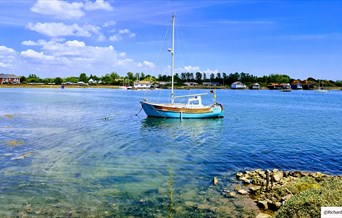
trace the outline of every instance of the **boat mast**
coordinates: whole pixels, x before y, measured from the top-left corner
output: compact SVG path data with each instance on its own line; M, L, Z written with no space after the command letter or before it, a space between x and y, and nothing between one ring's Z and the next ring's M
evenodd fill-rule
M175 16L173 13L172 18L172 48L168 50L171 52L171 76L172 80L171 83L172 81L171 88L171 104L175 103L174 102L174 26L175 20Z

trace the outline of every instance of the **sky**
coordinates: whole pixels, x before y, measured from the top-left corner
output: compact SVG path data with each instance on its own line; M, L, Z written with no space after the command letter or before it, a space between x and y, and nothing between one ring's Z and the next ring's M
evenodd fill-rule
M258 76L277 74L286 74L295 79L305 79L309 77L320 79L342 80L342 1L337 0L313 1L302 1L214 0L182 0L165 1L159 0L77 0L73 1L51 0L0 0L0 73L12 73L22 77L33 73L42 78L78 76L83 73L101 76L115 71L123 76L130 72L143 72L150 75L169 74L171 58L167 51L171 44L168 40L164 41L170 34L171 14L175 13L175 67L177 73L187 72L218 73L227 73L243 72Z

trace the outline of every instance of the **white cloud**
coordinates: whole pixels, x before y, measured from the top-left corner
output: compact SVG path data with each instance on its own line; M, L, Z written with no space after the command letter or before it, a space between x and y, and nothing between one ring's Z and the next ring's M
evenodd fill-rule
M126 53L125 52L121 52L117 54L120 56L118 57L125 57L126 55Z
M199 72L200 70L199 66L194 66L188 65L190 66L186 66L182 69L186 72Z
M214 70L209 69L205 70L200 70L202 69L198 66L194 66L188 65L190 66L183 66L185 67L175 69L175 72L180 74L181 73L187 73L185 72L194 73L198 72L205 73L206 73L207 77L212 73L216 74L215 75L219 72L220 72L220 71L216 69ZM164 71L166 72L170 71L170 67L168 65L168 69Z
M0 56L9 55L10 54L14 54L15 52L15 50L11 48L9 48L5 46L0 46Z
M122 36L118 34L116 34L109 37L110 42L111 41L116 42L121 40L122 38Z
M56 0L37 0L37 2L31 7L31 11L37 13L45 15L49 15L59 19L78 19L83 16L84 16L84 12L82 11L82 7L84 7L84 4L79 2L74 2L70 3L66 1Z
M143 61L143 65L148 67L149 68L155 68L155 64L151 62L147 61Z
M28 29L38 32L38 33L52 37L69 36L73 36L90 37L93 35L103 36L103 35L100 31L100 27L99 27L92 25L87 25L79 26L79 25L75 23L71 25L66 25L62 23L41 23L39 22L35 24L29 23L27 26Z
M79 2L71 2L59 0L37 0L37 2L31 7L31 11L37 13L45 15L52 16L58 19L78 19L84 16L85 14L83 10L103 10L112 11L113 7L107 2L103 0L97 0L94 2L86 0L85 3Z
M109 3L104 1L105 0L96 0L95 2L87 1L86 2L84 6L84 9L87 10L97 10L101 9L103 10L112 11L113 9L113 8Z
M51 61L56 59L52 56L46 55L42 52L37 52L31 49L27 49L29 50L23 51L22 50L21 55L25 57L39 60L42 60Z
M9 68L13 67L15 62L16 56L16 51L14 49L6 47L7 46L0 46L0 68Z
M23 41L22 44L23 45L30 46L34 46L38 45L38 43L30 40L25 40L27 41Z
M109 37L110 42L111 41L115 41L114 42L122 40L124 36L129 36L127 37L132 38L136 36L136 34L131 32L129 29L123 29L121 30L120 30L115 34Z
M208 75L212 74L212 73L216 75L216 74L220 72L220 71L216 69L214 70L209 69L202 71L202 73L206 73L206 75Z
M110 72L114 70L116 71L123 70L124 72L141 69L149 69L155 65L152 62L144 61L140 67L139 63L128 57L125 52L117 52L113 46L102 47L86 45L83 41L73 40L62 42L55 40L46 41L44 40L39 40L35 43L40 46L40 50L35 50L30 49L21 52L21 57L25 62L30 64L30 69L36 69L32 66L35 66L45 73L53 71L56 72L71 73L74 75L77 73L84 72L99 75Z
M103 26L104 27L108 27L115 26L116 25L116 21L107 21L109 22L105 22Z

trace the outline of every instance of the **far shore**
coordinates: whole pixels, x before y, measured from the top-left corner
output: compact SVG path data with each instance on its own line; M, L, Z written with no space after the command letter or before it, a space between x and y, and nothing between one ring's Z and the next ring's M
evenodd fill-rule
M0 84L0 88L61 88L61 85L47 84ZM111 85L102 85L104 84L98 85L100 84L92 85L78 85L74 84L76 85L64 85L64 88L99 88L118 89L122 88L125 86ZM228 86L175 86L175 89L227 89L231 90L232 89ZM325 87L325 89L330 90L342 90L342 88L340 87ZM258 90L270 90L266 87L263 87ZM170 89L170 87L165 87L167 88L158 88L161 89ZM252 90L250 89L243 89L246 90ZM280 90L276 90L274 91L278 91ZM313 90L315 89L310 89ZM293 90L296 91L298 90Z

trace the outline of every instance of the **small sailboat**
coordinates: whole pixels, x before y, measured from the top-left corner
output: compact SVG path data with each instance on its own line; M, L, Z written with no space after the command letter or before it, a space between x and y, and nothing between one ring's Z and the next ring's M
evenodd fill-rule
M321 86L320 80L318 83L318 86L316 90L315 91L317 92L326 93L329 91L325 89Z
M172 46L168 50L171 54L171 79L172 77L171 86L171 98L170 103L157 103L149 102L146 98L140 102L142 107L148 117L173 118L187 119L206 118L220 118L224 116L224 109L222 105L216 101L216 94L214 94L214 103L207 105L202 105L202 96L210 93L192 94L193 95L175 96L174 93L174 34L175 16L173 15L171 20L172 22ZM180 99L178 98L183 98L187 99L187 103L175 103L175 99Z

